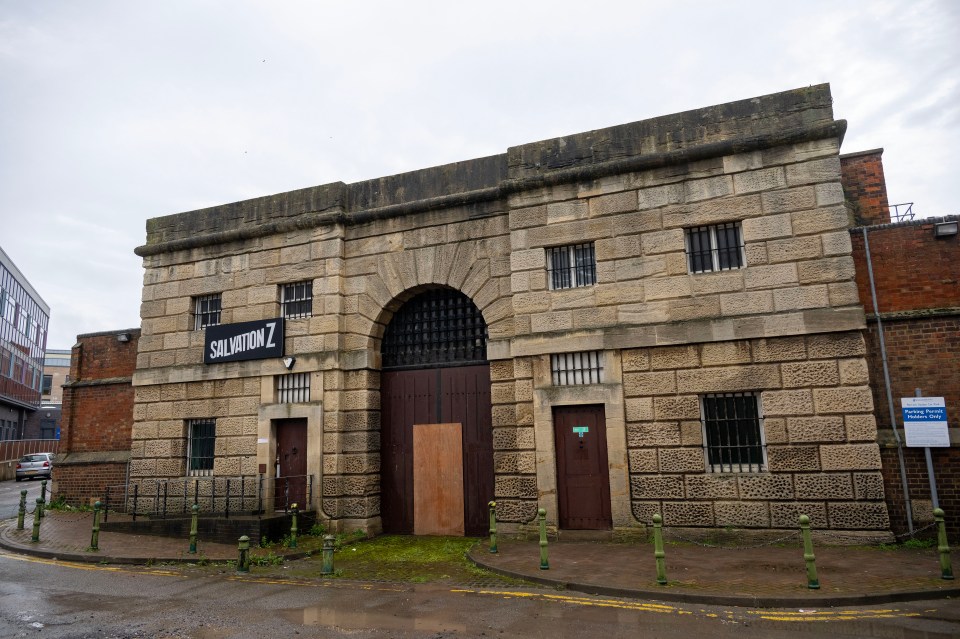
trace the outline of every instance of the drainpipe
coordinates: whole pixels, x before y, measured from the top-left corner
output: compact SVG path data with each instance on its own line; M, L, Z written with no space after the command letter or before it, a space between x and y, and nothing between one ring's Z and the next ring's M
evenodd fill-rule
M874 311L879 339L882 361L882 367L888 406L892 429L897 448L899 466L904 496L909 534L912 536L914 532L911 503L905 466L902 441L898 432L896 424L896 415L894 407L890 377L882 322L878 307L877 296L872 266L872 260L869 245L867 227L861 227L864 242L865 254Z

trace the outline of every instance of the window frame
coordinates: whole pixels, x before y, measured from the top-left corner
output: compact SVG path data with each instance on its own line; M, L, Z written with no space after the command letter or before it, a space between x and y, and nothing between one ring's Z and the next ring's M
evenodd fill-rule
M549 290L561 290L591 286L597 284L597 266L595 245L593 241L549 247L545 247L545 252L547 275L547 282Z
M214 463L216 456L216 420L212 418L187 420L186 431L187 446L186 457L186 475L192 477L200 477L213 476ZM201 427L209 430L203 434L195 432Z
M290 403L310 403L310 380L311 374L308 372L291 373L276 375L274 385L277 403L285 404Z
M768 471L767 456L767 449L764 432L764 418L760 391L749 391L745 392L709 393L699 397L705 466L708 473L759 473ZM734 400L734 417L711 418L711 414L716 415L719 411L708 408L708 402L719 399ZM744 422L752 422L752 424L734 424L736 441L730 444L731 432L728 425L724 442L724 434L711 429L720 428L722 423L731 421ZM740 397L753 399L752 407L745 407L746 413L742 416L737 416L735 401ZM748 442L740 444L739 439L745 427L754 431L746 433Z
M191 306L194 319L194 326L193 330L202 330L209 326L221 325L222 315L222 293L210 293L212 294L201 295L193 297ZM216 308L210 308L210 303L216 301Z
M295 319L308 318L313 316L313 280L301 280L303 281L292 282L279 285L280 293L280 305L281 315L286 319ZM303 295L298 295L300 289L297 287L303 287ZM288 295L293 295L289 299Z
M553 386L578 386L604 383L604 353L600 350L593 350L550 354L550 362L551 382Z
M740 221L734 221L701 226L684 228L684 242L688 273L693 274L738 270L746 267L745 245L743 235L742 225ZM728 234L721 234L717 231L733 231L734 245L719 246L718 237L728 237ZM697 244L701 244L705 238L708 245L705 249L700 246L695 246L695 239ZM709 256L709 263L705 264Z

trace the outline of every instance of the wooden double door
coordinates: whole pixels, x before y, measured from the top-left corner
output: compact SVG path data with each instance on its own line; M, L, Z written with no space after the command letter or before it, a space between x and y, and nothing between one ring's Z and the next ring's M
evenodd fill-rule
M384 371L381 376L381 515L384 532L409 535L415 532L414 495L418 474L425 478L431 473L419 473L414 462L413 425L430 424L460 424L461 446L459 451L441 451L448 457L459 458L462 464L463 516L463 531L470 536L484 535L488 529L488 502L494 498L493 454L489 364L416 370Z

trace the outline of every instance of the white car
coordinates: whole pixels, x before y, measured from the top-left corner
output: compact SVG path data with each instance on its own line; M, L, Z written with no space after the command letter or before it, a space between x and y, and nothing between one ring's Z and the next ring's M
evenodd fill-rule
M54 453L43 452L24 455L17 464L16 469L16 480L17 482L34 477L42 477L50 479L53 465L53 461Z

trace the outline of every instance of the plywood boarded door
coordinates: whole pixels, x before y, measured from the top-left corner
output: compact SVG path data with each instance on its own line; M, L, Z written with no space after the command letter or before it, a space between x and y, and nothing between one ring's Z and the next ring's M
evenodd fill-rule
M464 532L464 504L461 424L456 423L441 424L421 424L413 426L413 452L415 473L414 490L414 535L453 535L462 536Z
M604 409L602 405L554 407L553 412L557 462L557 488L559 525L561 529L576 530L608 530L612 528L612 523Z
M285 509L296 503L301 510L308 508L306 498L307 450L307 419L290 419L276 421L277 459L277 473L275 503L276 509Z

